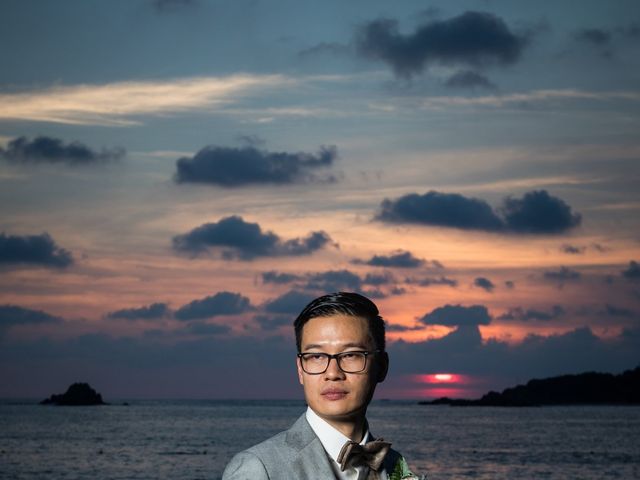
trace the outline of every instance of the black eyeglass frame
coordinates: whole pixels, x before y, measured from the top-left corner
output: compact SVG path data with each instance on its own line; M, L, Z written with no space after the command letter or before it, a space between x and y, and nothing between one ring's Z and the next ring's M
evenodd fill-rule
M300 360L301 367L304 372L310 375L317 375L324 374L328 369L332 359L335 359L339 370L345 373L361 373L366 370L367 364L368 356L382 352L382 350L376 350L372 351L351 351L341 352L337 354L329 354L322 352L305 352L297 353L297 356ZM357 371L345 371L340 364L340 360L342 356L355 353L364 355L364 364L362 369ZM320 372L308 372L304 366L304 357L311 355L320 355L328 359L325 369Z

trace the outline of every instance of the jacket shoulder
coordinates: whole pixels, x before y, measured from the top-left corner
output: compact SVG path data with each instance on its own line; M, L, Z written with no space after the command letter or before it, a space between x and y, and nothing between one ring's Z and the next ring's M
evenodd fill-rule
M246 450L235 455L227 465L223 473L222 480L268 480L269 478L265 466L258 456Z

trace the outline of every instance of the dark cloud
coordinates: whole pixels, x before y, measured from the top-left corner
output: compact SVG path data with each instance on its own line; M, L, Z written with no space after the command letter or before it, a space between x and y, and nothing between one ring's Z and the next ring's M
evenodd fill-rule
M311 170L331 166L337 157L337 150L335 146L322 147L316 155L305 153L270 152L258 149L252 146L239 148L212 146L206 146L192 157L184 157L177 160L174 180L178 183L198 183L211 184L226 187L239 187L252 184L286 184L319 181L335 180L335 176L322 179L312 174Z
M505 286L509 289L511 289L515 288L515 283L513 281L509 280L508 280L504 282Z
M11 163L20 164L48 164L87 165L121 159L125 154L125 150L121 148L94 150L79 142L73 142L66 144L61 139L43 136L39 136L31 140L25 137L19 137L9 141L7 148L0 148L0 157Z
M297 316L307 304L317 297L315 296L317 295L296 290L291 290L273 300L267 302L264 306L264 310L270 313L285 314L289 314L293 316ZM293 322L293 318L291 318L291 323Z
M458 194L447 194L434 191L430 191L423 195L414 193L403 196L396 200L384 199L381 205L381 209L376 218L382 221L394 223L414 223L471 229L477 229L491 231L497 231L503 228L502 221L485 201L473 198L468 198Z
M457 72L447 79L445 83L446 87L459 88L477 88L494 89L495 85L485 76L477 72L469 70Z
M70 252L56 245L56 244L49 234L18 236L0 233L0 265L34 265L48 267L64 268L70 266L73 262L73 258Z
M526 379L589 371L609 371L618 372L637 366L640 359L640 329L626 330L618 337L603 339L597 336L588 328L583 327L566 333L551 336L531 335L521 342L512 344L497 340L483 341L477 326L461 327L443 337L422 342L412 343L399 341L391 343L388 349L396 373L423 374L426 366L430 372L453 371L478 376L497 375L510 380L506 385Z
M440 277L411 278L407 278L405 281L410 284L414 284L425 287L433 286L442 285L453 287L457 287L458 281L454 279L447 278L447 277L442 276Z
M375 255L368 260L354 260L353 264L363 264L371 266L375 266L393 268L416 268L425 264L425 260L414 257L412 253L407 251L399 251L390 255Z
M412 326L407 326L399 324L392 324L386 323L385 328L386 332L399 332L416 331L423 330L424 326L420 325Z
M611 43L612 37L612 33L606 30L597 28L586 28L578 31L573 35L577 40L585 42L592 45L599 46L605 46Z
M397 283L395 277L389 272L386 271L382 273L367 273L362 281L363 284L377 286L393 284Z
M306 304L305 303L296 313L292 312L288 314L256 315L254 319L260 326L264 330L274 330L284 326L292 327L293 320Z
M638 316L638 314L632 310L620 307L607 303L605 306L605 313L610 316L632 318Z
M390 272L376 273L368 272L363 277L347 269L316 272L297 275L279 273L274 271L262 273L263 283L286 284L294 284L294 289L288 293L294 297L302 295L306 298L310 295L314 298L319 291L323 293L341 291L348 291L357 292L373 298L383 298L390 295L402 295L406 291L396 285L397 280ZM384 292L377 288L381 286L387 286ZM376 288L367 289L368 285Z
M582 246L577 246L566 244L565 244L561 246L561 251L568 254L582 254L586 251L586 247Z
M474 284L475 286L483 289L488 292L492 292L495 288L495 284L485 277L478 277L474 279Z
M508 230L519 233L549 234L562 233L581 224L581 215L571 211L571 207L562 200L549 194L544 190L527 192L521 199L510 197L506 198L500 210L503 216Z
M554 305L549 312L533 309L524 309L521 307L512 308L497 318L498 320L537 321L550 321L564 316L566 312L560 305Z
M231 330L229 326L224 325L214 324L199 322L192 322L186 326L187 332L197 335L211 336L216 335L223 335L229 333Z
M270 283L275 284L285 284L292 283L301 279L302 277L298 275L273 271L269 271L261 273L262 282L266 284Z
M543 278L562 284L567 281L575 281L580 280L582 276L580 272L577 271L564 266L563 266L558 270L547 271L543 273Z
M240 216L231 216L222 219L218 222L204 224L192 230L186 234L175 236L173 240L173 248L178 251L189 253L195 255L206 252L210 248L222 248L222 254L225 259L233 259L250 260L256 257L275 256L297 256L310 254L322 248L331 242L330 238L325 232L319 231L310 233L307 237L283 241L280 237L272 232L263 232L259 224L246 222Z
M423 71L428 64L462 65L475 68L492 65L509 65L518 61L527 42L525 37L512 32L502 19L490 13L468 11L458 16L444 20L434 20L418 27L412 34L404 35L398 31L398 24L395 20L381 19L370 22L359 29L356 39L357 52L362 56L383 61L392 67L396 75L403 77L410 77Z
M488 203L483 200L463 196L459 194L452 194L430 191L423 195L411 193L394 200L386 199L381 203L381 207L375 218L382 221L393 223L411 223L433 225L464 229L471 229L487 231L526 234L556 234L564 232L579 225L581 221L581 216L572 212L570 207L563 200L549 195L546 190L527 192L522 198L506 197L496 213Z
M333 270L309 275L307 279L306 288L312 290L318 290L326 292L349 291L360 291L363 283L362 279L356 274L348 270Z
M178 320L190 320L210 318L215 316L239 314L249 311L253 309L249 299L238 293L223 291L199 300L195 300L179 308L174 315Z
M166 303L154 303L150 305L136 308L121 309L107 313L108 318L116 319L137 320L146 320L162 318L168 316L171 312Z
M6 304L4 305L0 305L0 330L3 330L9 327L17 325L33 324L54 323L60 322L61 318L49 314L43 311L30 309L14 305Z
M629 280L634 281L640 281L640 265L638 262L631 260L629 264L628 268L622 271L622 276Z
M487 325L491 323L491 317L486 307L482 305L475 305L467 307L460 305L447 305L437 308L424 316L419 320L426 325L461 326L468 326Z

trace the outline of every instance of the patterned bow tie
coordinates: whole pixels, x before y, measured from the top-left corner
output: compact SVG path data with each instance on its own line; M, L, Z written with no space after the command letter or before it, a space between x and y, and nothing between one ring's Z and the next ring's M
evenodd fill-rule
M374 441L361 445L357 442L351 441L346 442L338 455L337 460L341 467L341 472L347 468L365 465L369 467L369 472L366 480L375 480L379 478L378 472L386 455L390 449L391 443L383 441L381 438Z

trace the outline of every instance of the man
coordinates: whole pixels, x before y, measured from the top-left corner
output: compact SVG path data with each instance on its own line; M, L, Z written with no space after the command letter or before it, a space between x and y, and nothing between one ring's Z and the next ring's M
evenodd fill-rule
M297 369L299 381L303 387L308 409L290 429L236 455L227 466L222 480L247 480L252 479L289 480L302 479L317 480L332 479L345 480L397 480L405 478L417 478L409 470L405 461L399 453L389 448L389 443L373 438L366 420L366 411L378 383L384 381L388 368L389 360L385 348L385 325L374 303L359 294L340 292L317 298L307 305L294 322L297 350Z

